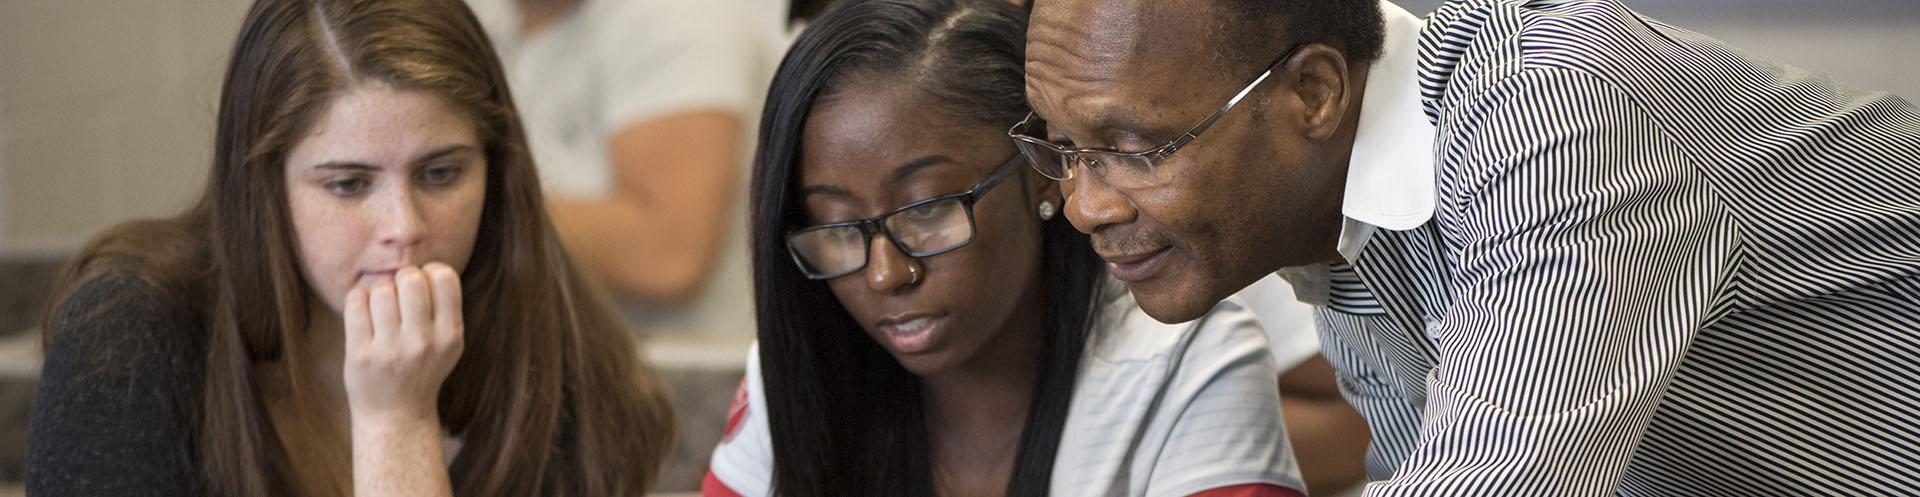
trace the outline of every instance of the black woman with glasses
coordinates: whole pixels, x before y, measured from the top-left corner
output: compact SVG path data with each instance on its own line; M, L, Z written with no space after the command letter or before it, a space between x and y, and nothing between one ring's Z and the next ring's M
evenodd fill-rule
M1298 496L1302 487L1282 423L1275 370L1266 339L1250 312L1230 301L1190 323L1169 326L1148 318L1112 278L1085 238L1064 220L1058 186L1034 170L1003 131L1028 114L1020 68L1026 18L1022 8L1000 0L843 0L830 7L795 42L771 84L754 165L752 237L759 339L703 489L707 496Z

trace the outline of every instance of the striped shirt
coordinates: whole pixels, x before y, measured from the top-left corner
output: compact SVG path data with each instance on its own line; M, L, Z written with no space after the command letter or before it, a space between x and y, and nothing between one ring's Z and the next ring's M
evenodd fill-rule
M1448 2L1423 23L1388 4L1388 52L1373 66L1347 191L1341 263L1286 271L1304 299L1317 301L1324 353L1340 372L1342 389L1373 427L1367 496L1460 495L1894 495L1920 490L1920 192L1920 111L1902 98L1843 87L1826 77L1753 57L1700 35L1640 16L1613 0L1468 0ZM1434 137L1419 159L1362 154L1413 128Z

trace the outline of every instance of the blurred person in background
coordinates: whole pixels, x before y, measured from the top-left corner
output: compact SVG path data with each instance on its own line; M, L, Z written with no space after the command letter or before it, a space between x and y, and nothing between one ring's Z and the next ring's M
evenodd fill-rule
M649 332L710 332L744 337L752 327L743 239L742 189L746 139L781 40L778 29L748 0L468 0L497 46L527 127L527 134L559 233L586 273L614 291L632 323Z
M65 266L44 323L46 356L30 426L26 485L31 495L254 496L596 496L644 494L669 445L672 420L666 398L621 325L572 265L554 233L503 73L473 15L457 0L263 0L250 9L234 47L221 98L212 171L199 202L175 218L125 223L95 237Z

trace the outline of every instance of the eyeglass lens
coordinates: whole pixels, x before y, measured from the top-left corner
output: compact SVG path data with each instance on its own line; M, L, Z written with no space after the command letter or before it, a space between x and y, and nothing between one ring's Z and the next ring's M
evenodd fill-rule
M899 248L909 256L922 257L949 251L971 241L975 231L963 200L959 196L950 196L919 204L887 214L880 222L880 230ZM813 228L796 233L789 240L789 245L802 264L802 269L815 278L835 277L861 270L868 262L869 239L859 224Z
M1072 178L1075 162L1094 172L1102 181L1119 188L1143 188L1157 184L1157 176L1150 159L1142 155L1125 153L1108 153L1093 151L1062 152L1053 145L1037 143L1016 137L1015 144L1040 173L1051 179L1064 181ZM1016 130L1018 134L1037 139L1045 134L1045 122L1031 116L1025 129Z

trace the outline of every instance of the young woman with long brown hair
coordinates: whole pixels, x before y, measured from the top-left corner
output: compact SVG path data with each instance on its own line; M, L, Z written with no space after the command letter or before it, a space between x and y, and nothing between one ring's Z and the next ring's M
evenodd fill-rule
M636 495L644 492L668 446L671 420L663 393L619 324L577 272L555 240L517 115L493 50L472 15L459 0L261 0L252 6L236 42L221 99L212 172L200 201L175 218L127 223L97 236L67 264L44 323L47 357L31 427L27 486L34 495L499 495Z

